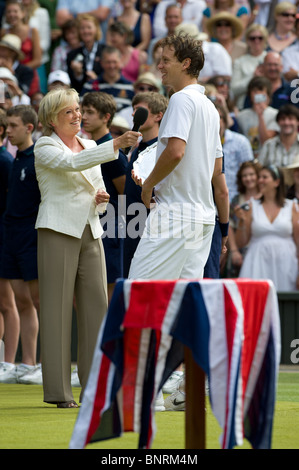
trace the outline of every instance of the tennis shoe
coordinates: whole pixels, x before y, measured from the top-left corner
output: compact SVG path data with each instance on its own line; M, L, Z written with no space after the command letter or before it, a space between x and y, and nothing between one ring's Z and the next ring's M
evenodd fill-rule
M179 382L183 375L183 372L181 371L174 371L165 383L162 389L163 391L163 393L167 393L170 394L174 392L178 389L178 386Z
M164 402L165 410L168 411L185 411L186 399L185 392L180 392L182 391L178 390L173 393L167 397L165 398Z
M30 370L26 372L18 378L18 383L22 384L31 385L42 385L43 381L42 380L42 373L41 364L38 364L38 365L31 370Z
M0 365L0 383L14 384L17 383L16 366L13 364L5 362L1 362Z
M163 395L162 390L158 393L155 403L155 411L165 411L164 400L164 399Z

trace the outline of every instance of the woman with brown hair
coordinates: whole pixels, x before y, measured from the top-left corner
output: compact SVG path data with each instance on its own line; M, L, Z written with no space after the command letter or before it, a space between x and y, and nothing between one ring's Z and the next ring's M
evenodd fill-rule
M131 29L125 24L119 21L117 21L109 25L108 31L107 44L117 48L120 51L122 68L121 72L124 77L128 80L135 82L139 75L141 66L146 64L147 60L147 53L137 48L132 46L134 35Z
M70 51L67 56L67 71L70 77L72 87L76 89L80 93L85 82L89 80L94 79L102 72L102 68L100 60L101 53L105 45L100 42L102 38L102 31L96 18L88 13L82 13L77 16L78 29L79 33L79 39L83 45Z
M238 277L256 279L271 279L278 291L293 291L299 288L298 262L297 258L299 245L299 213L297 209L297 203L285 198L284 178L282 172L274 165L261 168L259 175L259 190L262 196L257 200L251 199L248 212L241 208L235 211L239 221L236 232L236 241L239 248L249 245Z
M235 232L237 224L237 218L234 211L241 207L245 210L249 209L249 202L251 198L257 199L260 195L258 185L259 172L261 168L260 164L250 160L241 164L236 176L238 193L233 198L230 205L230 220L228 240L229 248L227 266L227 273L228 277L237 277L246 251L246 247L239 249L236 243L235 236Z

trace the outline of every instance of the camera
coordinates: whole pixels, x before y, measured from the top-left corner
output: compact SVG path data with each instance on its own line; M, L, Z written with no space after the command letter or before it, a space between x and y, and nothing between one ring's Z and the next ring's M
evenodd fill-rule
M254 95L254 102L257 103L261 103L266 101L266 95L263 93L259 93Z
M250 208L249 202L248 204L247 202L243 204L239 207L242 209L246 211L248 211Z

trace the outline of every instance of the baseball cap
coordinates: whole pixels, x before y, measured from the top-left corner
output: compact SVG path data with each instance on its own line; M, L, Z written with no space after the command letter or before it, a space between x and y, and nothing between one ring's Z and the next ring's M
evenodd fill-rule
M71 82L70 83L70 78L67 72L66 72L62 70L57 70L52 72L51 72L48 77L48 85L50 85L55 82L60 82L66 85L70 86Z

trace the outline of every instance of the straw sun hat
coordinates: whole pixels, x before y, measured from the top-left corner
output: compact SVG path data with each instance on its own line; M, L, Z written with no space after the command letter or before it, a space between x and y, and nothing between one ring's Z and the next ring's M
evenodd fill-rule
M237 17L233 15L228 12L220 12L214 15L207 21L206 26L210 37L215 37L215 28L217 23L221 21L225 21L229 22L232 26L232 32L233 38L239 37L242 33L244 28L242 23Z
M21 40L17 35L11 34L7 34L2 37L2 38L0 42L0 46L8 49L13 51L17 54L18 58L18 60L22 60L24 58L24 54L21 50Z
M294 169L299 169L299 155L296 155L295 160L293 163L285 167L281 167L280 169L282 172L284 176L285 184L288 186L292 186L294 183L294 179L293 175L294 173Z

